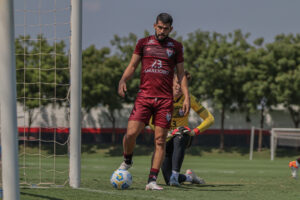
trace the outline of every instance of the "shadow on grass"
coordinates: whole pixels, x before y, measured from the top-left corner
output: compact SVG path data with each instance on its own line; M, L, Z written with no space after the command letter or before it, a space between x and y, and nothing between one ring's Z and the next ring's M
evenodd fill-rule
M187 149L186 150L186 155L201 156L202 156L204 152L207 153L212 153L217 151L217 153L238 153L242 155L250 153L248 152L250 151L246 149L236 148L227 148L223 151L220 151L214 147L205 147L197 146L193 146ZM138 155L143 156L152 155L154 149L154 145L136 145L134 151L134 156ZM106 146L107 150L105 154L105 156L118 156L122 155L123 151L123 149L122 145L116 145L112 146ZM99 146L99 148L105 148L102 144L102 147Z
M151 155L153 153L154 147L152 146L140 145L136 145L134 151L134 155L136 156L141 155L139 156L147 155ZM108 151L104 154L107 156L119 156L123 154L123 146L119 145L118 146L114 146L110 147Z
M55 144L55 146L52 142L52 144L46 143L41 143L41 149L43 151L50 155L55 153L57 155L63 155L68 153L68 145L63 145ZM20 143L19 146L19 152L23 152L24 151L24 147L25 145L27 153L35 153L39 151L39 146L40 144L37 142L33 143L32 141L31 143L27 143L24 145L24 143Z
M24 195L34 197L39 199L52 200L64 200L60 198L51 197L43 195L28 193L24 192L20 192L21 195Z
M226 148L225 150L221 151L217 149L215 148L217 147L207 147L197 146L193 146L187 149L186 150L186 154L189 155L198 156L202 156L204 152L207 153L212 153L217 151L217 153L234 153L234 152L239 154L244 155L249 153L249 150L244 148L236 148L238 147L232 148ZM103 145L97 147L101 148L106 148L109 150L104 154L107 156L118 156L122 155L123 149L122 145L113 145L115 146L108 145L105 147ZM153 153L154 147L153 145L136 145L135 149L134 150L134 155L150 155Z
M239 184L208 184L200 185L192 184L189 186L196 187L240 187L245 185Z
M187 149L186 150L186 155L203 156L204 153L231 154L235 153L243 156L249 154L249 147L227 147L223 150L219 150L218 147L213 146L211 147L194 145ZM81 152L83 153L92 154L102 152L106 156L121 156L123 152L122 144L118 144L114 145L110 144L97 143L95 144L81 144ZM55 147L56 155L68 154L68 145L61 146L60 144L55 146L52 144L43 143L41 146L42 150L49 154L53 154ZM276 152L276 157L293 157L297 158L300 154L300 148L288 147L282 148L284 147L279 147ZM154 144L145 145L137 144L134 150L134 155L143 155L147 156L152 154L154 149ZM38 150L38 145L31 144L26 146L31 149L30 151L34 152ZM265 154L265 155L269 154L269 149L263 149L262 152L257 152L260 154ZM19 151L22 152L23 145L20 145ZM258 151L255 150L254 153Z
M279 148L277 148L276 153L276 157L295 157L295 159L299 157L300 155L300 148L290 147L283 148L281 147Z
M237 153L241 155L245 155L249 154L249 149L244 147L228 147L223 150L221 150L216 147L209 147L197 146L193 146L186 150L186 154L190 155L194 155L202 156L204 152L209 153L213 153L213 152L222 154L223 153Z
M97 153L97 150L102 149L107 149L112 145L102 144L82 144L81 147L81 151L82 153L86 153L90 154Z
M195 188L199 188L200 189L201 187L201 191L239 191L241 190L237 187L242 187L245 185L239 184L213 184L197 185L193 184L191 185L185 185L186 188L195 189ZM225 187L230 187L233 189L221 189Z
M226 148L225 147L224 152L228 153L232 153L236 152L240 154L241 155L245 155L249 154L249 148L241 147L229 147L231 148Z
M239 191L241 190L237 187L242 187L245 185L239 184L208 184L202 185L188 184L184 184L179 187L175 189L182 190L187 190L185 191L192 190L210 191L221 191L219 192L228 191ZM171 189L175 187L169 186L165 186L166 189ZM232 187L232 189L226 189L223 187Z

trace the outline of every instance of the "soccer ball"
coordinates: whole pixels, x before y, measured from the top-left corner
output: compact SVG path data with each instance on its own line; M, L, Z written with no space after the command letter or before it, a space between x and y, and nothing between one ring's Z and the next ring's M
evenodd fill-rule
M114 171L111 177L110 181L113 187L117 189L125 189L129 188L132 183L132 177L129 171L120 169Z

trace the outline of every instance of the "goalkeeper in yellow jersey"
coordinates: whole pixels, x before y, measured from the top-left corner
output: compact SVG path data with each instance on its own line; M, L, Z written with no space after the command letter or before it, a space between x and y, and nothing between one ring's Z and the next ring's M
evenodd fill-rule
M196 176L196 175L192 170L188 169L185 174L180 174L180 171L184 158L185 151L191 144L194 136L196 136L200 134L214 123L214 118L211 113L198 102L195 97L191 93L190 97L191 107L200 117L203 121L200 125L193 129L188 128L188 114L185 116L182 110L182 105L184 101L184 96L182 92L176 76L174 76L173 85L173 113L171 121L171 127L168 134L166 147L166 151L165 158L162 165L162 171L165 181L167 185L180 186L180 183L184 182L188 182L196 184L205 184L204 180ZM185 74L188 80L192 77L190 75L187 71Z

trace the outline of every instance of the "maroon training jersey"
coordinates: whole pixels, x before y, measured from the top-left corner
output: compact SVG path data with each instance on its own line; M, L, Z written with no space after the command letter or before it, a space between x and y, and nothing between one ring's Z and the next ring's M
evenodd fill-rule
M173 82L174 70L177 64L183 62L183 51L182 44L171 38L166 38L163 42L159 42L154 35L139 40L136 46L134 53L140 55L142 60L142 64L140 86L138 96L146 97L169 98L173 98L173 92L172 88Z

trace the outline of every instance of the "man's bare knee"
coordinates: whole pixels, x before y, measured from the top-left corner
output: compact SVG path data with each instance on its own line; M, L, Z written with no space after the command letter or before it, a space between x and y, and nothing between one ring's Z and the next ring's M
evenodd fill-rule
M156 139L156 145L159 146L164 147L166 142L165 139L166 138L160 137Z
M131 133L126 133L125 138L128 140L135 140L137 138L138 134L139 133L133 133L135 132Z
M136 139L139 134L141 131L145 126L145 124L141 122L135 121L129 121L127 129L127 134L126 132L125 138L130 140L132 139Z

